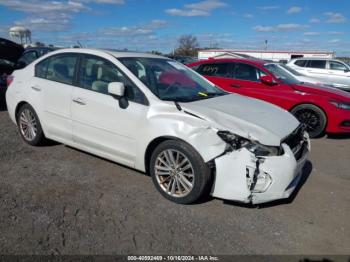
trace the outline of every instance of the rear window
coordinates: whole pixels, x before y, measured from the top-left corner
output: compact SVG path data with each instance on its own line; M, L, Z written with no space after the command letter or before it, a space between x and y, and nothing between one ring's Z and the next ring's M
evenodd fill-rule
M196 71L202 75L209 76L230 77L229 70L229 64L227 63L212 63L210 64L204 64L197 69Z
M326 61L324 60L309 60L306 66L307 67L312 68L325 69L326 67Z
M305 67L306 61L307 60L297 60L295 63L295 65L302 67Z
M41 78L46 78L46 75L49 62L49 59L46 59L42 61L35 66L35 76Z

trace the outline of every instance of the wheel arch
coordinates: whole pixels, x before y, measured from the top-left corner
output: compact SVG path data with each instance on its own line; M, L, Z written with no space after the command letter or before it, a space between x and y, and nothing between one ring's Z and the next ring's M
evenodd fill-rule
M23 105L27 104L31 106L32 106L31 104L26 101L21 101L16 105L15 112L15 118L17 122L17 119L19 110Z
M326 118L326 127L328 124L328 115L327 113L322 107L315 103L311 102L303 102L296 104L288 110L291 113L293 109L294 109L299 106L307 105L311 105L316 107L318 108L325 114Z
M325 127L323 133L327 132L328 127L329 123L329 117L327 113L323 108L324 107L322 107L315 103L311 102L301 102L303 103L299 103L295 105L287 111L289 111L292 115L292 110L299 106L307 105L311 105L316 107L318 108L325 114L326 118L326 122Z
M169 140L174 140L181 141L188 144L187 142L177 137L171 136L159 136L161 137L154 138L148 145L145 152L144 157L144 166L146 174L149 174L149 164L151 157L152 154L156 147L163 142Z

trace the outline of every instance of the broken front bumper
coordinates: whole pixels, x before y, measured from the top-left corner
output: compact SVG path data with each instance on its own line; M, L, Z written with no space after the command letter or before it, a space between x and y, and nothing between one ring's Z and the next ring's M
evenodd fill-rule
M215 159L216 170L216 174L212 192L212 196L224 199L256 204L262 203L284 198L288 198L294 190L299 182L302 175L302 169L306 162L310 146L308 139L301 148L302 152L293 153L288 145L282 144L284 154L279 156L263 157L257 157L245 148L225 154Z

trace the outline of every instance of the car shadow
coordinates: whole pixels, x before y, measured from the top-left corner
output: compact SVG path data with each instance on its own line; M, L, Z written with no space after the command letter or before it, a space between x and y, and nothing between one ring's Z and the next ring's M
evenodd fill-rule
M339 140L346 139L350 139L350 133L345 133L347 134L329 134L327 135L327 139Z
M5 96L5 91L1 86L0 88L0 112L3 111L7 111L6 101Z
M63 145L66 147L73 150L78 152L92 157L95 158L108 162L114 165L117 165L124 168L132 170L136 172L141 175L150 176L150 174L141 171L136 169L129 166L124 165L113 161L99 156L88 152L86 151L81 150L77 148L72 147L68 145ZM52 142L56 143L55 141Z
M267 203L257 204L256 205L237 202L233 201L225 200L223 202L228 205L233 205L246 208L259 208L259 209L272 207L274 206L290 204L293 202L297 195L300 190L307 180L311 174L313 169L313 164L309 161L307 161L304 166L302 172L302 176L298 184L293 192L290 196L289 198L272 201Z
M239 207L250 208L266 208L274 206L283 205L292 203L301 188L305 183L312 172L313 167L311 162L307 161L304 167L302 172L302 176L299 183L291 195L288 199L283 199L274 201L267 203L256 205L227 200L223 200L223 203L227 205L231 205ZM128 169L135 171L139 175L147 176L150 177L150 174L147 172L143 172L134 168L127 166L99 156L93 154L73 147L66 145L64 146L68 148L78 152L110 163ZM218 198L210 196L208 193L205 197L203 197L194 203L188 205L198 205L208 203ZM52 140L52 145L61 144ZM210 190L208 187L208 191Z

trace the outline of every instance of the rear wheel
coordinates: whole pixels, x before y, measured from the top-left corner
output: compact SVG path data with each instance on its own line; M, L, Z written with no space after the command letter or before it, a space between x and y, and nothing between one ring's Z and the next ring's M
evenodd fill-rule
M210 187L210 169L204 162L202 158L194 148L183 141L169 140L159 144L152 154L150 165L150 171L154 185L161 194L166 198L174 202L182 204L189 204L197 201L202 197L208 195Z
M29 144L33 146L37 146L42 144L46 141L40 122L38 117L34 109L28 104L23 104L18 111L17 116L17 125L21 136L24 141Z
M300 105L291 110L291 113L302 123L306 125L306 129L312 139L320 136L324 133L327 121L327 118L323 110L318 107L314 105L308 104L303 104L305 105Z

